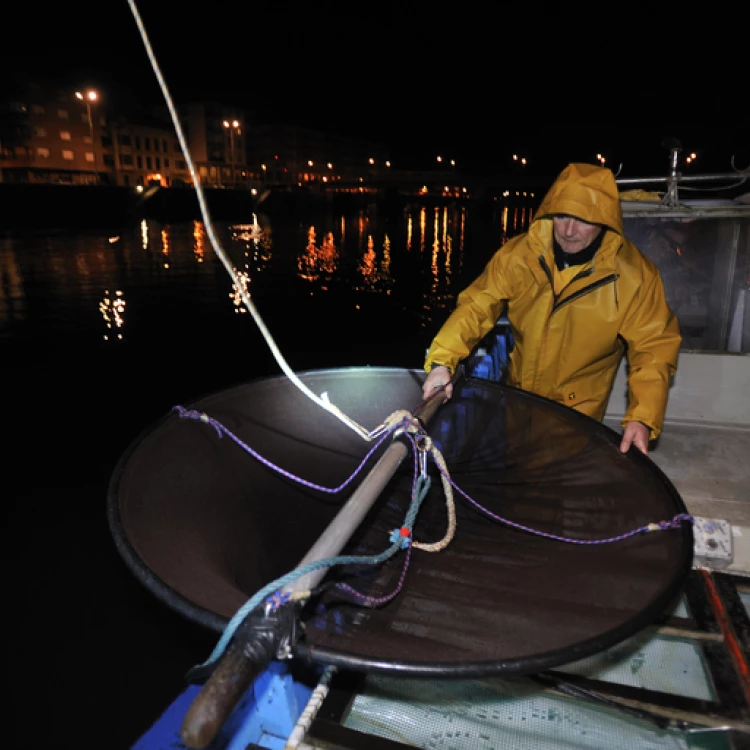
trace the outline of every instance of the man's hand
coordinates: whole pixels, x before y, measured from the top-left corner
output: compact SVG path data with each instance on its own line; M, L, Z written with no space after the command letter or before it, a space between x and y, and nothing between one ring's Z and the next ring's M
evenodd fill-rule
M650 430L647 426L639 422L631 421L626 424L620 446L621 452L626 453L630 448L632 444L644 454L648 455L648 446Z
M437 392L441 387L445 386L444 392L447 400L451 398L453 390L453 386L451 382L451 375L449 369L444 366L434 366L423 383L423 399L427 400Z

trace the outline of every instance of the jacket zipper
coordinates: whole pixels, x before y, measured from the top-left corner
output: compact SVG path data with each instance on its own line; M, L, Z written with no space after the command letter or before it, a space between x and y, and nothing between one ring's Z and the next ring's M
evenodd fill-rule
M618 279L619 275L615 273L611 274L580 290L560 304L558 302L559 297L554 290L554 280L550 269L542 254L538 258L539 262L549 281L553 294L553 305L545 324L545 339L546 337L546 330L551 316L555 311L560 309L569 303L601 287L614 282ZM593 273L593 269L591 268L576 275L570 282L589 276ZM533 381L534 388L537 389L537 380L539 372L539 361L537 360ZM615 295L616 293L616 283L615 285Z
M618 274L613 273L582 289L575 293L558 305L556 301L552 311L553 313L563 307L567 304L581 297L594 290L611 283L615 282L618 278Z
M549 280L553 293L553 307L550 315L567 304L587 294L592 291L617 280L619 276L615 273L609 275L582 289L575 293L558 305L559 296L554 292L554 283L552 273L543 256L539 255L539 261L541 266ZM591 275L594 271L591 268L576 275L571 281L572 282Z

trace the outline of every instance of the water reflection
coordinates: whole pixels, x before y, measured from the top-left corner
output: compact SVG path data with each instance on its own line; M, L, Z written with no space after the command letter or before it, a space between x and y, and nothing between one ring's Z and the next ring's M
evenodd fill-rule
M164 267L169 269L170 263L170 252L169 225L165 225L161 230L160 237L161 235L161 251L164 258Z
M12 241L8 238L2 238L0 244L0 331L12 322L22 320L26 315L26 298L21 271L15 255L12 251Z
M147 220L143 219L140 224L142 247L145 251L149 249L149 229Z
M234 270L234 279L212 247L203 221L168 224L148 218L123 229L117 237L99 237L88 234L8 235L0 243L0 331L6 334L30 323L55 331L61 328L101 341L122 341L127 326L129 342L165 327L171 337L187 326L210 326L215 318L247 312L241 296L251 295L262 316L271 318L295 293L295 283L307 284L309 303L295 296L296 318L312 322L322 309L312 297L318 289L327 292L326 315L346 315L352 304L383 318L383 325L400 325L404 319L422 328L444 313L469 279L462 277L468 261L480 267L497 247L498 216L473 217L465 205L409 204L400 211L385 212L376 204L353 214L328 211L306 217L253 215L251 223L215 223L216 235ZM512 226L505 226L501 234L512 233Z
M244 313L248 312L247 308L244 303L243 294L250 297L250 276L248 272L233 268L237 281L232 283L232 290L229 294L229 297L232 301L235 313Z
M252 274L259 274L266 268L272 257L271 248L270 232L261 227L257 215L253 214L253 222L249 224L234 224L229 227L232 246L234 251L239 248L242 260L242 268L233 267L234 279L229 297L232 302L235 313L245 313L249 311L244 303L243 296L250 296Z
M194 256L198 263L202 263L205 259L206 247L206 234L203 222L199 221L193 221L193 241L194 239L193 252Z
M332 279L337 270L339 262L339 254L333 232L326 232L319 245L317 241L318 232L314 226L310 226L307 231L307 242L303 252L298 256L297 267L300 278L312 282L320 282L321 289L326 289L326 283Z
M382 258L379 257L374 237L368 234L365 253L360 260L357 268L365 285L356 288L370 292L383 292L390 295L393 281L390 270L390 242L387 236L383 239Z
M117 290L111 294L109 290L105 290L104 297L99 304L99 310L104 321L106 330L102 337L106 341L112 340L123 341L124 314L126 306L123 290Z
M258 214L249 223L215 225L216 234L236 273L234 280L212 248L202 221L168 224L148 219L123 228L115 238L88 233L7 234L0 238L0 335L4 343L20 343L37 352L41 342L75 335L78 342L122 341L127 329L127 349L147 338L182 338L192 344L196 332L219 329L232 335L248 327L235 316L246 311L241 295L250 294L264 320L276 331L293 302L295 325L310 331L325 315L325 341L347 352L334 338L346 328L351 310L358 308L373 329L391 336L396 329L404 340L429 335L447 315L460 291L478 275L497 248L528 225L534 216L531 206L498 203L481 211L470 204L412 205L387 213L374 207L351 214L331 210L306 216ZM726 346L730 330L747 298L750 258L747 249L747 220L740 220L728 235L725 222L627 219L626 234L659 266L670 302L680 319L684 348L716 350ZM294 347L313 346L297 337Z

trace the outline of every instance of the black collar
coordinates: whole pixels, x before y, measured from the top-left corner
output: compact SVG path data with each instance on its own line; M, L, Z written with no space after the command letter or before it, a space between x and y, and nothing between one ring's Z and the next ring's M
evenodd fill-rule
M568 253L563 250L556 239L553 234L553 247L555 263L558 270L562 270L570 266L585 264L592 259L601 245L606 231L602 226L602 230L589 246L576 253Z

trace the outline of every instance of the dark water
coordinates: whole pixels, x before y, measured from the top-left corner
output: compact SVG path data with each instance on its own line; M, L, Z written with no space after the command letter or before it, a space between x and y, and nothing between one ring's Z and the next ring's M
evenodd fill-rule
M62 741L78 748L129 748L184 688L184 672L208 656L217 639L164 607L131 574L117 554L106 523L106 491L117 460L139 433L177 404L248 379L283 373L253 318L237 299L232 277L211 246L204 223L166 225L151 221L125 227L115 236L65 231L0 235L0 339L5 420L3 545L6 591L5 619L12 625L5 641L10 667L12 747L46 747ZM241 273L258 313L292 370L369 365L419 367L430 339L451 308L456 292L476 275L503 240L523 228L531 213L458 206L416 206L385 212L377 205L349 215L248 216L242 224L221 224L215 229L231 266Z

